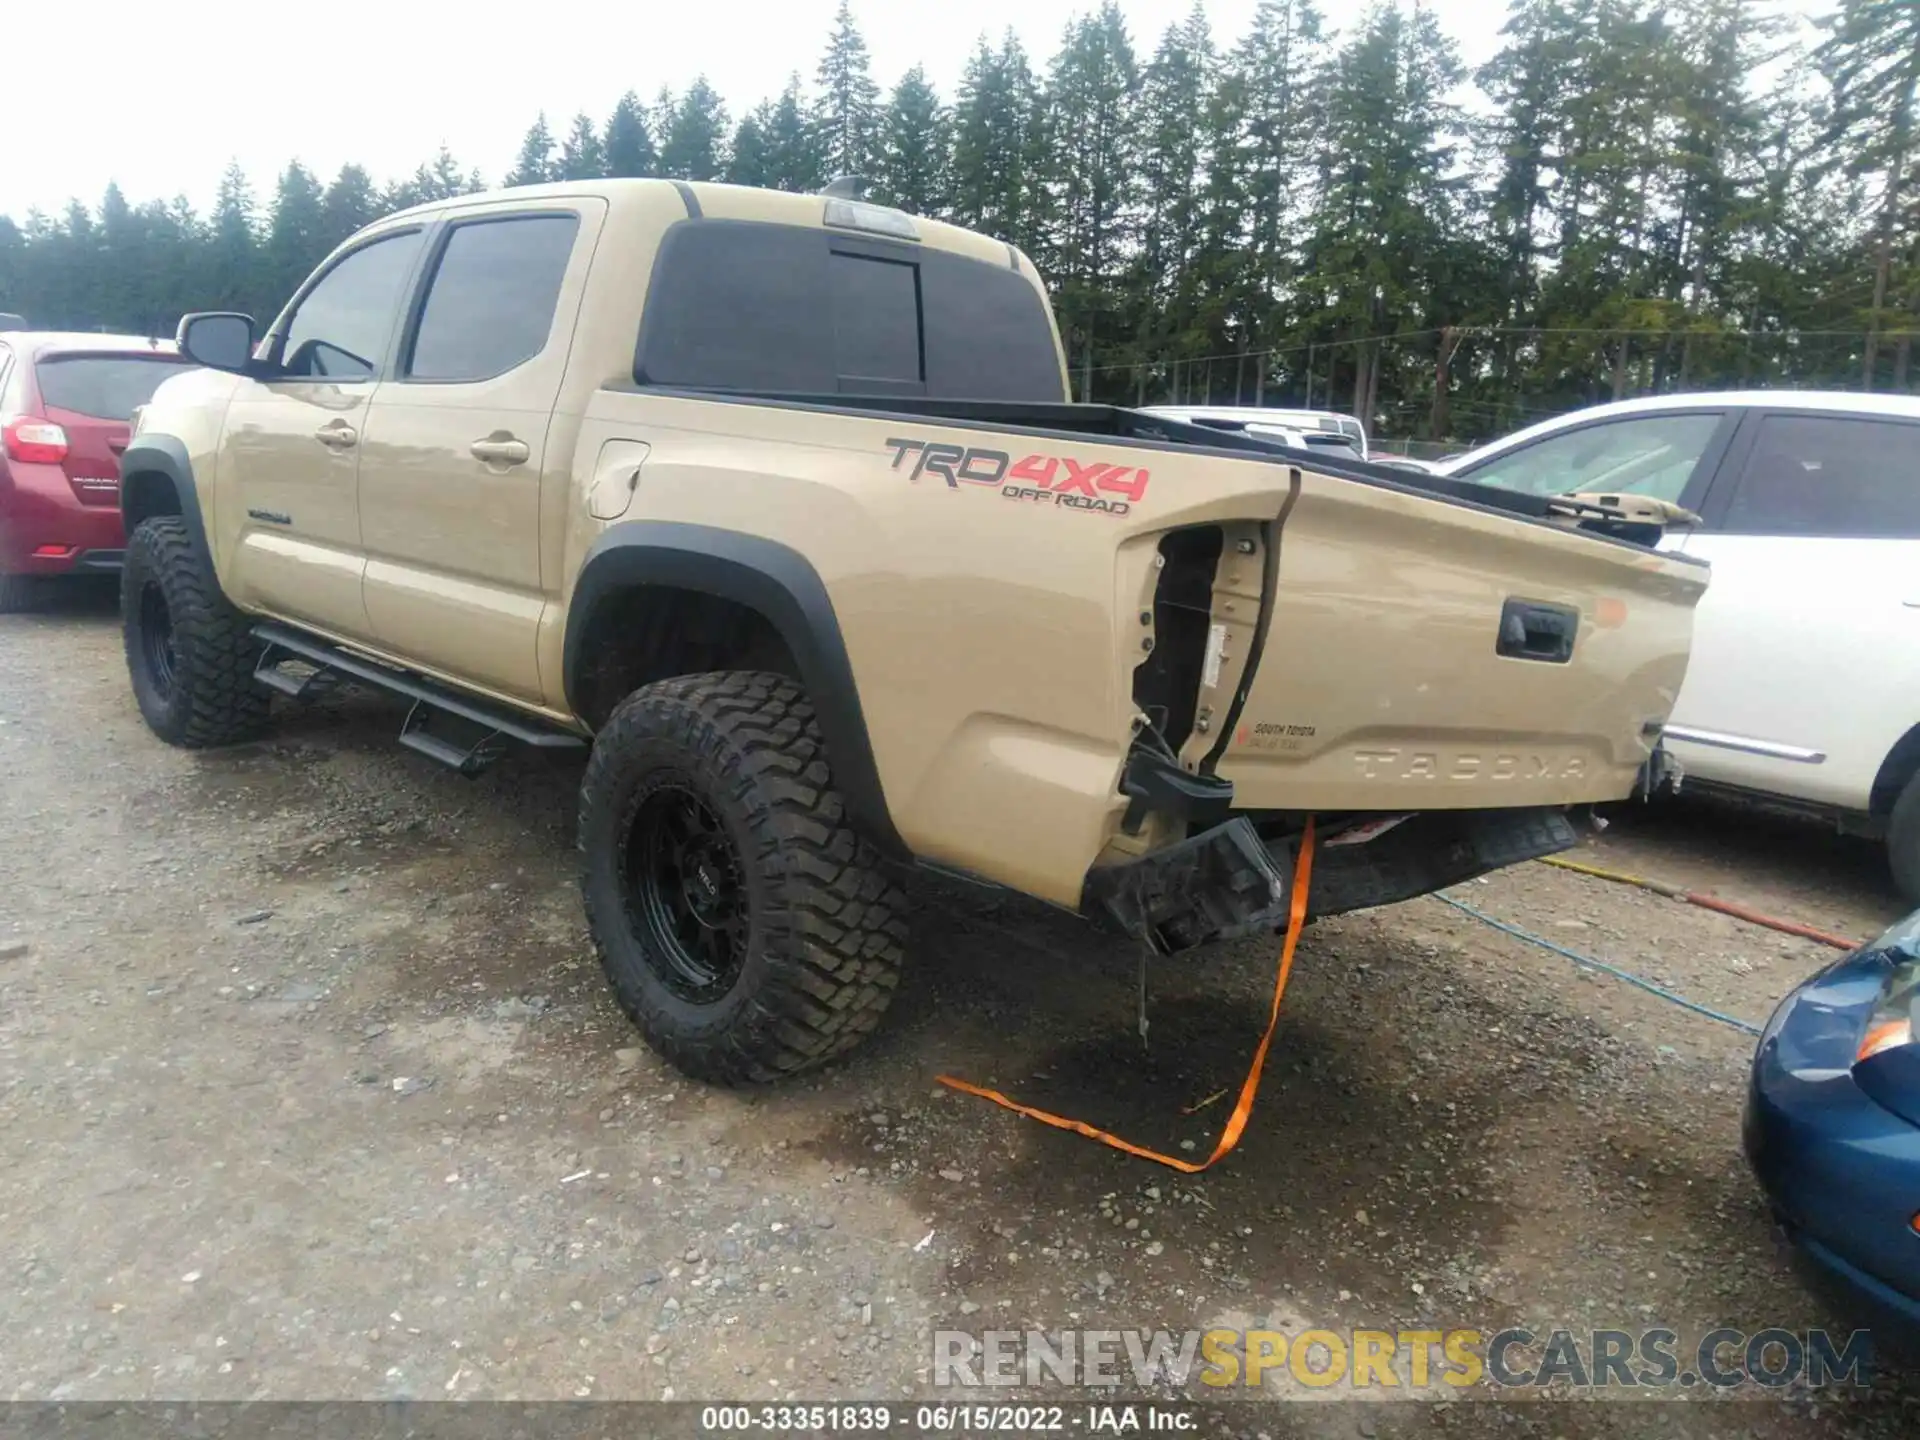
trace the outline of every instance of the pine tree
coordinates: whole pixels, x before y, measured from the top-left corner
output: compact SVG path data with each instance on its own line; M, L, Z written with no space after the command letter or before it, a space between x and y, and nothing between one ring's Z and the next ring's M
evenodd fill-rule
M267 294L283 300L289 297L325 254L325 216L322 187L307 168L297 161L290 163L280 177L269 216L260 282Z
M883 118L881 155L877 189L880 198L911 213L934 216L944 213L949 203L947 184L951 153L951 118L922 67L917 65L903 76L891 96Z
M853 20L849 0L840 0L832 33L818 69L815 114L821 158L830 178L844 174L871 178L876 174L880 157L879 87L871 77L867 47Z
M33 262L28 253L26 237L11 216L0 213L0 311L18 314L26 313L25 293L27 284L26 275ZM27 313L28 323L33 323L36 317Z
M1350 408L1365 421L1375 418L1382 382L1383 353L1376 336L1423 327L1435 312L1434 269L1456 226L1451 136L1461 123L1445 99L1460 74L1453 48L1422 10L1410 19L1392 3L1377 3L1335 56L1325 78L1325 139L1299 288L1301 304L1315 315L1314 334L1342 345L1351 363Z
M477 170L463 174L449 148L443 143L430 167L425 167L425 182L432 199L446 199L480 191L486 187L479 179Z
M1260 0L1250 28L1225 63L1210 125L1217 138L1209 182L1210 238L1217 253L1229 252L1235 236L1243 247L1237 283L1244 288L1238 304L1254 334L1260 335L1279 320L1276 313L1298 268L1304 221L1313 199L1323 120L1319 80L1327 61L1322 20L1312 0Z
M514 168L508 175L505 182L510 187L538 184L557 178L553 139L543 111L525 136Z
M1106 0L1096 14L1071 21L1061 50L1050 68L1046 99L1047 136L1052 163L1044 181L1050 205L1045 251L1058 289L1060 318L1073 345L1083 399L1090 395L1094 354L1112 324L1112 286L1137 227L1138 176L1134 121L1137 68L1123 19L1114 0Z
M255 227L255 204L250 184L237 162L230 162L220 182L210 224L209 243L202 253L198 287L206 302L191 308L237 309L265 317L266 307L288 297L270 295L271 288L259 285L258 263L259 250Z
M818 134L808 117L798 76L794 74L762 119L767 150L767 185L798 193L810 193L820 190L829 177L825 175Z
M568 134L562 142L558 161L556 178L576 181L603 178L607 173L606 157L598 131L591 117L582 111L575 116Z
M735 130L729 149L726 177L729 183L771 189L771 169L766 127L773 108L771 101L764 101L742 118Z
M956 222L1033 250L1040 211L1036 159L1040 143L1034 78L1019 39L1008 30L998 51L990 48L983 36L970 58L961 82L952 120L954 136L949 182L953 215Z
M1195 333L1196 277L1192 268L1203 240L1204 171L1208 156L1210 98L1215 60L1209 27L1198 2L1186 20L1168 28L1145 74L1141 90L1139 171L1144 199L1140 252L1128 304L1139 316L1138 325L1157 350L1175 333Z
M373 184L367 172L359 165L347 164L342 167L322 197L321 240L325 249L330 250L376 218L379 211Z
M726 163L725 144L729 128L726 107L704 76L698 77L672 108L671 118L666 125L661 146L661 169L669 177L694 181L718 180L723 175Z
M142 225L117 184L110 182L103 196L94 235L95 256L91 266L99 275L94 302L104 325L113 330L129 331L143 328L138 318L144 270L148 262Z
M603 144L606 173L613 177L646 177L659 173L659 159L644 107L634 92L629 90L618 101L607 122Z
M1506 45L1478 72L1478 82L1497 107L1484 131L1493 172L1489 212L1507 270L1507 320L1518 321L1528 313L1535 292L1542 245L1541 226L1553 200L1553 170L1565 124L1561 106L1574 81L1575 58L1580 41L1574 0L1515 0L1503 29Z
M1843 0L1825 23L1829 34L1814 55L1832 91L1832 119L1824 140L1854 174L1869 178L1878 192L1873 225L1873 280L1862 369L1862 388L1871 389L1876 381L1879 333L1883 328L1896 251L1910 243L1915 232L1914 207L1907 198L1916 156L1916 107L1920 105L1920 7L1908 0Z

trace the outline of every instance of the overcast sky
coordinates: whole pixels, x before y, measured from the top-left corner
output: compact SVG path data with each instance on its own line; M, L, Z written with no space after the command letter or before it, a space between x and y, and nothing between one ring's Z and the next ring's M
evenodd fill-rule
M464 167L478 166L491 184L505 173L534 114L544 108L557 133L579 109L601 119L629 87L650 100L663 83L678 89L702 72L726 98L733 116L780 88L791 70L810 83L838 0L367 0L316 7L269 0L10 0L4 25L5 93L13 123L0 157L0 212L54 211L75 195L94 205L111 179L135 202L183 193L204 211L227 161L238 159L264 200L278 171L296 156L326 180L348 160L368 166L377 182L409 173L446 143ZM1015 29L1038 66L1053 54L1067 19L1098 0L854 0L883 87L920 62L949 98L977 36ZM1506 9L1503 0L1427 0L1471 66L1493 53ZM1142 60L1192 0L1120 0ZM1257 0L1206 0L1217 42L1226 47L1244 31ZM1362 0L1322 0L1335 21L1360 12ZM1827 0L1774 0L1791 12L1822 12Z

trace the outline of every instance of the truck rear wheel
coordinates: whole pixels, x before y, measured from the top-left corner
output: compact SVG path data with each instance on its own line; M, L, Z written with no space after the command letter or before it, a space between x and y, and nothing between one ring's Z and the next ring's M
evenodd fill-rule
M582 786L579 825L585 903L591 933L619 1002L655 1050L689 1077L728 1085L770 1081L827 1062L875 1030L898 983L905 931L900 893L865 840L852 829L831 779L811 704L797 682L768 673L715 673L664 680L628 696L598 733Z
M121 598L124 644L131 682L141 714L154 733L170 744L191 748L219 746L254 738L265 726L270 697L252 678L262 646L251 635L248 619L225 598L209 562L195 545L183 519L164 515L141 522L130 537L123 565Z
M1920 773L1909 780L1894 806L1889 819L1886 843L1891 871L1897 886L1909 903L1920 904Z

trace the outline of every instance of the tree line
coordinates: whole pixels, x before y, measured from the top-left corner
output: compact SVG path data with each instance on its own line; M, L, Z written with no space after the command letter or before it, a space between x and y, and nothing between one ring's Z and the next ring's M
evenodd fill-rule
M1218 41L1200 4L1143 50L1112 0L1070 21L1052 58L1037 63L1013 34L978 43L950 100L915 66L884 91L844 0L810 86L799 78L736 117L704 76L647 100L628 92L605 117L536 118L504 183L650 174L812 191L841 174L866 178L873 198L1011 239L1049 276L1078 397L1116 402L1309 403L1359 412L1387 434L1476 438L1582 404L1632 394L1727 385L1842 386L1907 391L1920 296L1920 7L1911 0L1839 0L1808 36L1789 31L1762 0L1512 0L1498 53L1471 75L1431 12L1414 0L1377 0L1336 33L1313 0L1261 0L1246 34ZM133 204L113 185L97 206L0 220L0 305L43 325L167 334L184 309L231 308L271 315L326 251L366 222L402 206L482 189L483 177L444 149L411 176L383 185L352 163L326 184L295 160L260 206L243 171L230 165L206 216L181 199Z

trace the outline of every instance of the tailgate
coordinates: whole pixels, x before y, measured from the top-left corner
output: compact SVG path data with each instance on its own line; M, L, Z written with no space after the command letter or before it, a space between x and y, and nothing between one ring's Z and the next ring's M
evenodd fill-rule
M1707 585L1707 568L1670 555L1465 505L1306 471L1279 528L1278 557L1267 555L1264 537L1238 547L1241 563L1222 562L1216 581L1202 711L1226 717L1243 685L1246 697L1226 734L1193 734L1184 752L1235 784L1235 809L1387 811L1570 804L1629 795L1678 694L1688 661L1693 608ZM1256 645L1259 622L1266 631L1250 686L1244 658ZM1252 598L1270 587L1271 606L1257 623Z

